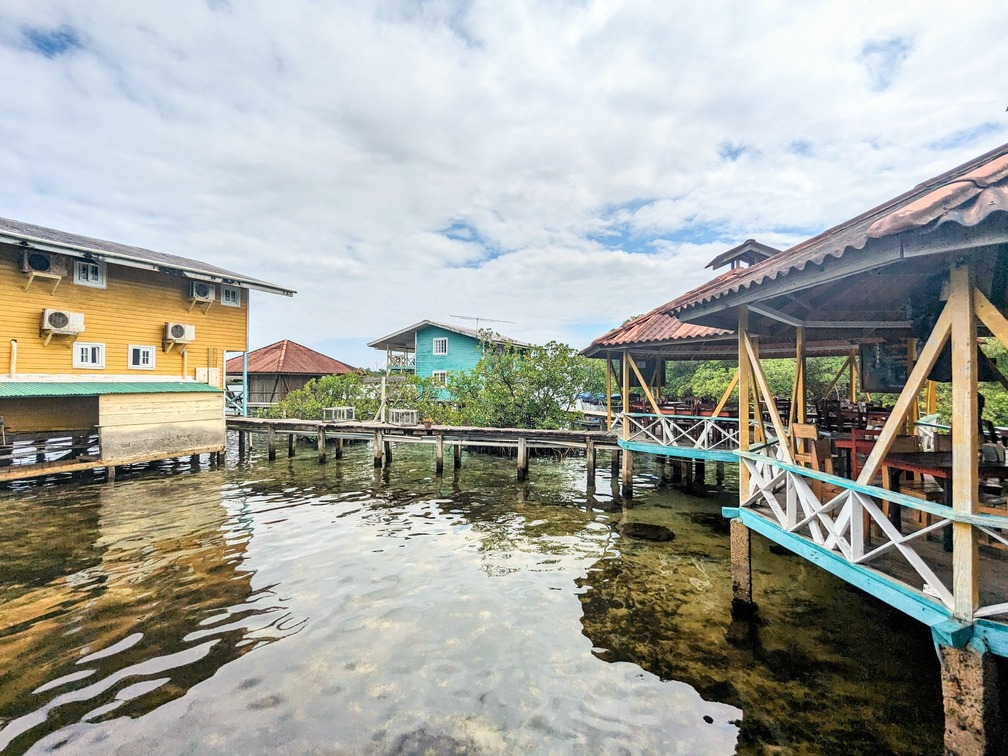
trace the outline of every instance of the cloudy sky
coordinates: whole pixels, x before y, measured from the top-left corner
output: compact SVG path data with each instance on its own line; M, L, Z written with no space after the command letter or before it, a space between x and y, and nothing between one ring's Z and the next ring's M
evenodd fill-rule
M169 2L6 0L0 5L0 68L7 93L0 107L1 216L200 259L298 290L294 298L252 295L252 347L288 337L354 364L375 367L384 357L365 343L425 318L473 326L458 315L513 322L492 324L503 333L526 341L562 340L580 348L627 317L652 308L711 277L704 264L748 237L782 248L791 245L1008 140L1006 2L720 2L581 0L359 0L173 0Z

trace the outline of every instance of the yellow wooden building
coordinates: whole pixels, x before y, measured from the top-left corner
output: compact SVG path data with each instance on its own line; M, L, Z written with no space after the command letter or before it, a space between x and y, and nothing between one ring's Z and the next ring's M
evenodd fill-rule
M0 481L34 476L42 473L100 468L113 470L116 465L222 451L225 444L224 391L225 352L246 352L250 289L291 296L294 291L197 261L0 218L0 405Z

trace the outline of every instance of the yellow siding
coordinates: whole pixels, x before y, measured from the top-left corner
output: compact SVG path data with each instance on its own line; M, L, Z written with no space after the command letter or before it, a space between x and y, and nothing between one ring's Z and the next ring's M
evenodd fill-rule
M206 305L198 303L189 311L188 278L109 264L107 268L107 288L101 289L73 284L73 260L66 257L68 272L53 293L53 282L37 278L25 292L24 287L28 279L20 270L20 250L13 246L0 244L0 376L8 374L11 350L10 339L17 339L17 375L86 375L97 381L104 376L117 375L140 379L146 376L183 376L183 359L180 344L167 353L161 348L165 322L194 324L196 340L187 346L187 377L195 378L197 368L219 368L223 377L224 350L243 351L247 349L247 325L248 289L241 289L241 307L230 307L220 304L221 287L216 285L216 298L205 314ZM47 347L39 333L42 310L52 308L84 313L85 329L78 341L105 343L105 366L103 370L73 368L69 336L54 336ZM132 370L128 368L128 345L155 346L155 370Z
M162 394L105 394L100 397L99 422L103 430L110 427L178 422L214 420L223 418L223 395L214 393L164 393Z
M92 428L98 425L98 399L94 397L40 397L38 398L10 398L0 399L0 417L4 417L5 430L10 433L47 431L78 430Z

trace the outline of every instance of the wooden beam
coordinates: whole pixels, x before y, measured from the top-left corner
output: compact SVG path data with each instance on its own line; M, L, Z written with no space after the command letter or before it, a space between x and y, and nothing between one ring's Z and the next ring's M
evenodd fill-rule
M974 289L973 296L976 315L980 320L1003 346L1008 347L1008 320L988 299L980 290Z
M738 310L738 326L737 330L738 348L739 430L739 446L741 451L748 451L750 447L750 411L749 406L750 384L750 372L748 356L744 345L748 331L748 310L741 306ZM749 473L746 465L739 463L739 489L740 501L745 501L749 496Z
M952 269L949 304L951 308L952 372L952 508L955 513L974 514L977 507L979 478L977 466L979 429L977 391L976 329L970 269L966 266ZM979 603L979 570L976 532L970 523L953 522L953 617L970 622Z
M903 430L903 423L910 405L916 398L919 391L923 385L948 337L951 325L951 306L946 303L930 336L924 346L917 362L895 404L857 480L859 484L866 485L872 480L881 467L882 460L888 452L893 440Z
M729 385L719 401L713 413L714 418L718 417L729 399L733 391L739 382L739 370L737 367Z
M625 349L622 353L623 416L623 437L624 441L629 440L629 420L628 416L630 408L629 405L630 392L629 381L629 352Z
M606 381L607 429L611 431L612 427L612 372L611 353L606 352Z
M661 414L660 409L656 400L649 388L646 381L643 376L631 354L627 351L626 355L630 366L640 383L643 390L655 414Z
M758 304L754 303L749 306L750 311L779 322L795 327L799 327L803 325L803 321L799 318L789 315L764 304Z
M907 329L912 327L912 321L906 320L839 320L835 321L825 320L803 320L761 303L754 303L749 306L750 311L771 319L791 326L815 329L840 329L863 330L890 329Z
M825 389L821 398L825 399L837 384L843 375L848 369L851 357L849 355L837 373Z
M856 353L853 349L848 360L849 368L849 399L852 405L856 404L857 400L857 362Z
M779 443L788 463L795 464L788 442L788 436L778 412L773 394L760 365L757 353L749 339L747 334L743 340L751 361L753 376L767 406Z

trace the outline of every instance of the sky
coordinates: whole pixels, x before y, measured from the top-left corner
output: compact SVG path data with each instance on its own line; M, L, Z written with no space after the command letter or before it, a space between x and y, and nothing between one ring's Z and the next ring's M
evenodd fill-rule
M365 343L425 319L472 327L475 321L524 342L562 341L580 349L607 330L710 279L707 261L748 238L785 249L1008 140L1008 2L993 1L753 2L438 0L173 0L169 2L6 0L0 6L0 68L7 93L0 107L0 216L189 257L298 290L293 299L257 292L251 296L250 343L253 349L287 337L359 367L380 367L385 356Z

